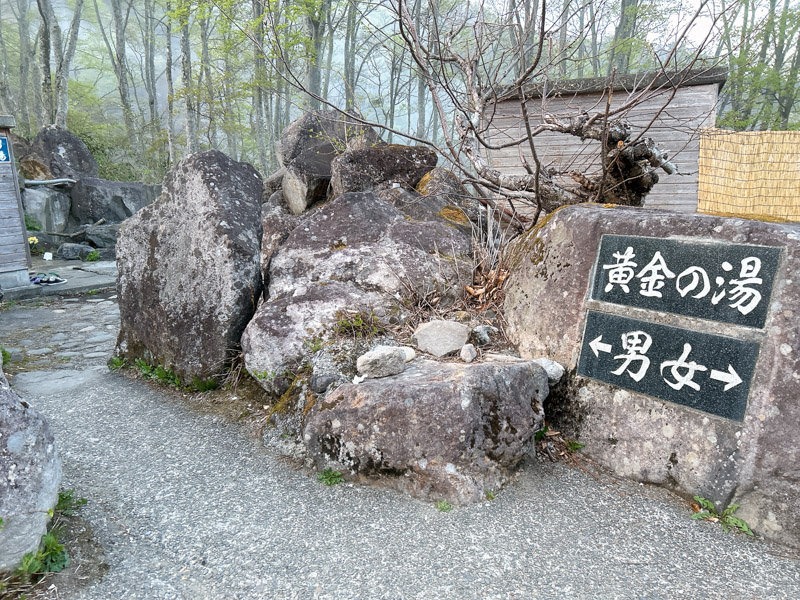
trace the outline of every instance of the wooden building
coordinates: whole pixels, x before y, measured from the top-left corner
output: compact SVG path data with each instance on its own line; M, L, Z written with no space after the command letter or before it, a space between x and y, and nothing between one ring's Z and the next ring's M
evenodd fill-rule
M0 285L4 290L30 285L28 270L30 266L30 255L25 227L23 210L9 133L15 125L14 117L0 115Z
M649 125L646 135L669 153L670 158L678 167L678 174L668 175L659 169L659 182L646 199L645 206L684 212L696 212L698 200L698 168L701 128L714 126L718 94L727 77L724 68L678 74L684 81L676 91L664 77L654 74L625 75L615 78L610 108L620 107L631 95L653 83L653 92L622 116L633 126L634 137ZM526 91L528 113L534 128L544 112L560 117L577 115L582 112L605 112L608 78L553 81L543 95L541 86L535 86ZM575 183L566 173L575 170L589 174L600 172L599 142L591 140L584 141L567 134L544 132L535 137L536 151L543 165L559 172L553 179L571 186ZM518 95L512 89L490 108L488 138L494 145L524 136L525 129ZM519 147L488 151L489 164L506 174L525 174L519 152L533 165L527 143Z

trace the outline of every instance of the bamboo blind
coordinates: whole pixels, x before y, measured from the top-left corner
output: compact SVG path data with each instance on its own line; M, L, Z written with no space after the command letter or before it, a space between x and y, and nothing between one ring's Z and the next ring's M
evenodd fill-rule
M726 215L749 216L762 219L800 221L800 131L737 132L708 128L701 132L699 163L698 212Z

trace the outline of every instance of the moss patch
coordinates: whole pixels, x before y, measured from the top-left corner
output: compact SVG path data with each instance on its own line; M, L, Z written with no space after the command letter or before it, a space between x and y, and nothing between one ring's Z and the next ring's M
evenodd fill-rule
M469 220L462 210L454 206L448 205L441 210L437 214L447 220L462 225L467 225L471 222Z

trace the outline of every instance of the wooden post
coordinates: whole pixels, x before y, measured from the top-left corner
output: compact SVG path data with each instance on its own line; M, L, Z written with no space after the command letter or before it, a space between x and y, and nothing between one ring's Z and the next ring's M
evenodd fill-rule
M5 290L30 285L28 271L31 265L31 261L24 218L24 213L13 155L13 151L9 133L16 123L14 117L0 115L0 284Z

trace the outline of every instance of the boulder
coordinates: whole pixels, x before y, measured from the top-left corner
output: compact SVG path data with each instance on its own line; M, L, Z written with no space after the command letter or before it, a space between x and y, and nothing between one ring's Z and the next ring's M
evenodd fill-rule
M19 160L20 173L23 180L49 180L57 178L51 171L47 161L43 158L34 154L28 154Z
M456 301L471 274L471 241L456 230L439 222L409 222L403 214L370 193L351 193L339 197L310 214L299 223L273 258L270 276L270 294L280 295L291 292L306 283L331 281L350 282L363 289L379 291L388 295L405 294L412 290L421 293L439 292L445 303Z
M454 321L435 320L419 325L414 332L417 348L422 351L437 357L442 357L459 352L468 340L471 330L468 326Z
M56 253L56 257L65 260L85 260L89 254L95 251L95 248L87 244L73 243L66 242L60 244Z
M473 224L458 207L448 204L439 197L435 196L424 196L414 191L399 187L386 189L380 189L376 191L376 195L411 219L421 221L435 221L444 223L466 235L471 237L473 233Z
M15 569L24 555L37 549L48 522L48 511L54 507L57 501L62 472L53 434L45 418L33 407L19 397L10 387L2 371L2 359L0 359L0 517L3 521L0 527L0 574Z
M71 206L71 201L69 196L56 190L42 186L25 188L21 195L25 213L34 217L41 224L43 231L61 233L67 229Z
M374 349L360 356L357 360L357 367L358 373L367 378L379 378L399 374L405 369L406 359L406 352L402 348L382 346Z
M382 189L389 189L396 185L412 190L427 172L434 168L438 160L438 155L432 149L422 146L393 145L379 145L346 151L334 159L331 166L332 176L331 180L333 197L337 197L347 192L376 191Z
M400 374L379 379L369 379L357 385L343 384L317 401L307 415L303 440L319 468L331 466L347 472L356 480L393 487L422 499L466 503L484 499L487 490L497 490L505 483L528 448L532 434L541 427L543 416L542 402L548 393L547 375L542 368L529 361L510 360L506 363L474 364L443 363L416 359Z
M307 346L317 338L331 338L345 310L365 315L383 324L398 323L404 319L404 303L412 303L429 294L437 294L443 306L455 302L471 276L470 240L452 228L438 222L408 222L404 215L371 193L355 193L344 195L303 216L269 262L269 300L262 303L243 336L242 345L247 370L271 393L283 393L287 385L283 373L296 371L307 359ZM343 367L335 372L314 372L315 376L325 376L327 383L347 370Z
M77 225L86 224L92 224L102 219L109 223L119 223L130 217L142 208L154 202L160 192L160 186L137 183L118 182L101 179L94 177L82 177L73 187L71 193L71 217Z
M25 161L34 160L45 168L50 173L41 173L50 176L34 177L39 179L62 178L80 179L84 177L98 177L98 167L97 163L82 140L71 132L54 127L42 129L32 141L27 155L21 166L25 169Z
M268 202L262 205L261 213L262 239L260 257L261 272L264 285L265 298L268 294L269 270L272 257L297 224L298 218L287 210L277 197L282 192L276 191Z
M480 220L481 214L480 207L476 199L468 191L457 176L451 171L440 167L436 167L425 174L416 185L416 191L427 197L437 198L448 205L456 207L469 219L477 224Z
M330 111L308 112L285 128L276 144L276 150L279 162L285 168L281 185L286 202L292 214L300 214L313 204L326 196L331 176L331 163L335 156L346 150L349 141L355 138L363 138L374 144L380 141L374 130L335 110Z
M384 304L384 299L378 294L361 290L350 284L330 281L306 283L292 292L274 296L271 292L269 300L260 304L253 319L248 323L241 340L246 369L266 391L275 395L281 395L288 389L295 374L302 369L310 340L328 336L344 310L371 312L372 307ZM342 378L341 374L347 371L349 365L338 362L334 369L322 371L316 368L311 375L324 378L324 389L331 382Z
M261 238L260 216L262 192L262 179L251 165L234 161L218 151L208 151L192 155L183 160L166 175L162 197L126 220L120 229L117 241L118 292L121 324L116 353L132 362L138 358L170 368L186 381L211 377L223 371L239 347L241 333L253 314L261 292L259 253Z
M85 230L84 239L96 248L114 248L116 244L116 237L121 225L120 223L110 223L102 225L90 225L83 228Z
M547 357L564 365L567 374L546 407L551 426L586 444L581 451L621 476L666 486L688 497L696 494L717 502L720 510L730 503L741 504L736 516L746 519L753 530L776 541L800 547L800 406L797 395L800 366L800 304L800 226L665 211L578 205L555 211L541 225L517 239L504 255L511 268L504 306L507 334L525 358ZM759 291L760 306L764 321L741 325L727 319L742 318L734 281L751 261L730 258L738 251L740 257L762 255L771 248L781 249L771 267L765 259L746 287ZM633 338L620 335L632 330L653 332L645 354L653 360L639 381L652 381L651 391L635 391L643 360L618 369L636 349ZM657 293L675 297L681 310L667 312L664 303L650 308L597 299L597 294L616 294L625 301L665 302ZM655 259L656 249L673 276L665 275L662 288L650 290L647 265ZM617 385L599 379L607 371L597 368L593 377L576 375L579 364L613 364ZM589 330L589 317L600 324L635 319L633 326L599 337L605 331ZM621 235L617 258L598 260L601 240L611 240ZM697 352L699 338L720 340L720 350ZM685 342L695 346L680 369L674 361L686 348ZM703 318L690 315L689 310L714 308L719 314ZM743 390L742 413L734 413L732 396ZM627 280L623 265L627 257L638 266ZM674 370L657 355L670 348ZM746 355L726 348L753 348L757 351ZM708 271L708 287L697 269L702 266ZM727 368L734 365L743 373L735 379ZM679 392L680 382L674 375L688 378ZM609 288L611 270L615 269L615 283ZM680 254L669 254L669 248L683 248ZM687 390L692 393L686 401L680 394ZM629 294L619 285L627 281Z
M281 190L283 178L286 171L283 167L264 180L264 193L263 197L264 201L269 201L275 193Z

